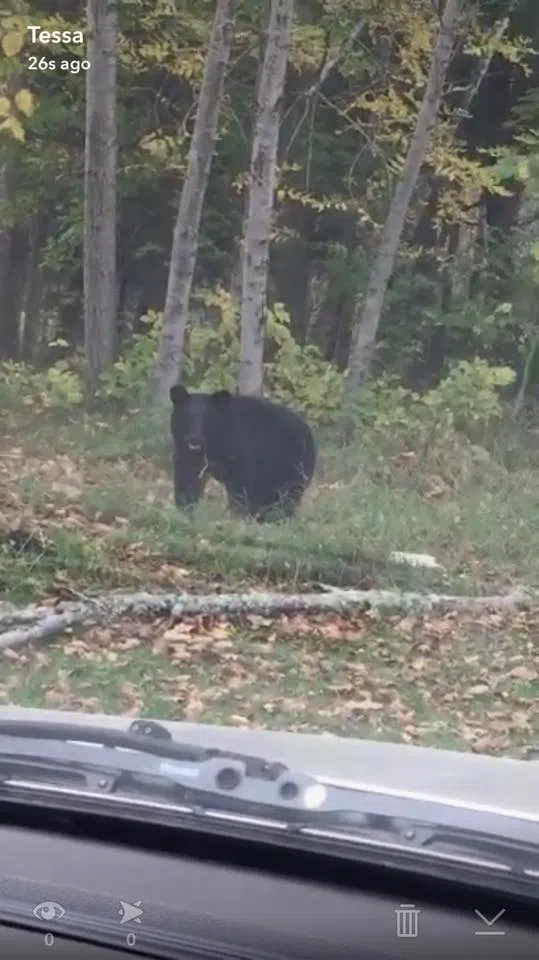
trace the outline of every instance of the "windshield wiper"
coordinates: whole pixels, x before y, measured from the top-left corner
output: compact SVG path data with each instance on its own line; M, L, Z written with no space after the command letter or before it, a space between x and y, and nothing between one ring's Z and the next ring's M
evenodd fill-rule
M444 866L508 880L539 893L539 819L488 808L457 806L449 801L332 782L260 757L175 741L165 727L152 721L136 720L127 732L99 727L25 721L0 721L0 801L21 800L55 798L55 806L71 810L98 803L99 812L151 812L179 825L193 819L197 826L224 825L248 831L269 831L302 843L357 857L371 854L387 863L425 866L431 873Z
M195 809L198 814L206 812L208 805L225 811L246 810L245 804L253 805L253 811L260 807L302 809L302 803L319 805L327 792L315 778L302 774L291 777L286 765L248 754L203 747L175 740L165 727L152 721L134 721L127 732L105 728L63 723L44 723L24 721L0 721L0 796L15 783L42 789L67 789L80 795L92 793L119 799L138 797L165 801Z

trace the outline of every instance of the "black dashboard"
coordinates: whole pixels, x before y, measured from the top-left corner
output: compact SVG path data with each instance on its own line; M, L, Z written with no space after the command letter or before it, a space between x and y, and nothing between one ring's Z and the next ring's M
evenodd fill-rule
M409 960L436 956L482 958L539 956L539 904L523 906L512 897L480 894L471 889L451 894L409 874L383 881L370 867L318 860L317 870L299 855L293 861L289 851L284 858L276 847L251 851L251 857L226 858L208 838L182 852L151 848L145 841L135 848L122 838L123 824L117 825L117 835L104 838L75 836L61 818L52 818L46 831L24 826L0 826L2 877L0 904L0 948L5 956L67 957L75 954L83 960L119 960L124 957L214 958L304 960L334 960L346 956L376 960Z

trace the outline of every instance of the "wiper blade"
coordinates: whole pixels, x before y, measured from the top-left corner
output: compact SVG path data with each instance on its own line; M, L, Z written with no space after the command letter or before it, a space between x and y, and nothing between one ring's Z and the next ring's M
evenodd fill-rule
M269 829L330 847L332 851L376 852L387 859L442 864L516 878L536 888L539 880L539 817L511 814L493 808L465 807L436 799L332 782L256 756L178 742L161 724L137 719L126 732L97 727L25 721L0 721L0 801L8 800L22 789L24 797L62 794L67 797L142 807L178 817L194 817L197 822L224 822L245 828Z
M240 753L211 748L199 747L193 744L175 740L168 729L154 721L136 719L130 726L127 732L121 730L91 725L23 720L0 720L0 737L11 737L23 739L34 739L41 742L52 741L68 741L81 742L119 749L133 749L172 759L194 762L202 762L213 757L221 757L242 759L253 773L258 770L270 778L280 769L286 769L284 764L270 763L258 757Z
M0 721L0 796L16 784L44 788L64 785L78 793L94 791L104 796L132 796L139 792L149 797L167 796L168 802L194 804L198 814L209 805L229 811L246 809L246 804L253 804L253 812L261 807L307 809L321 804L326 796L326 790L317 779L299 772L292 775L285 764L247 754L213 748L204 748L174 740L167 729L155 722L137 720L132 723L128 732L98 727L59 723L44 724L32 721Z

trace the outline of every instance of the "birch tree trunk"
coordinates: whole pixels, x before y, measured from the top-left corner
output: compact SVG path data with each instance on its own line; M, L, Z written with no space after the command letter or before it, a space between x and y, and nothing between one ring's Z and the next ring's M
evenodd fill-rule
M269 251L273 218L273 206L277 172L277 157L281 108L290 45L293 14L293 0L272 0L267 30L267 37L263 63L258 86L257 105L251 157L247 208L242 249L241 339L240 394L261 395L263 388L263 359L267 294Z
M420 170L430 145L432 129L435 124L443 92L444 81L452 56L459 29L459 20L463 0L446 0L437 41L433 54L424 97L410 144L403 172L394 194L383 230L377 254L371 272L362 307L357 304L354 317L355 333L349 360L346 382L347 399L363 384L369 372L388 283L391 276L399 247L407 213Z
M117 9L115 0L88 0L87 12L88 32L88 55L91 65L87 74L86 91L84 255L84 327L87 370L87 383L90 397L94 396L99 386L101 375L110 369L115 359L116 337L116 168L117 146L116 117L116 73Z
M512 415L515 420L521 411L524 404L529 386L533 366L539 350L539 331L537 328L529 338L529 342L520 385L512 407Z
M37 351L40 335L40 317L42 293L42 273L40 265L40 258L46 233L46 221L39 211L31 219L29 225L29 251L23 309L23 321L22 325L20 355L23 360L30 361L37 359Z
M188 159L187 170L182 190L174 232L164 312L162 336L156 370L156 386L159 399L167 400L170 388L177 380L181 372L190 295L197 254L200 222L216 138L220 109L233 38L234 18L237 0L217 0L217 4Z

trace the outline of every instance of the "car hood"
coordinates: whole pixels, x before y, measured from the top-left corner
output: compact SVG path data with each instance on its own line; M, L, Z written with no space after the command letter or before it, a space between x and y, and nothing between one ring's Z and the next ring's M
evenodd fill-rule
M495 757L400 744L371 741L325 734L320 735L242 728L164 720L159 719L175 739L187 741L195 745L261 756L270 761L281 761L290 767L332 782L340 782L355 788L437 800L449 804L483 808L539 820L539 762ZM14 707L0 707L0 720L36 720L128 729L134 717Z

